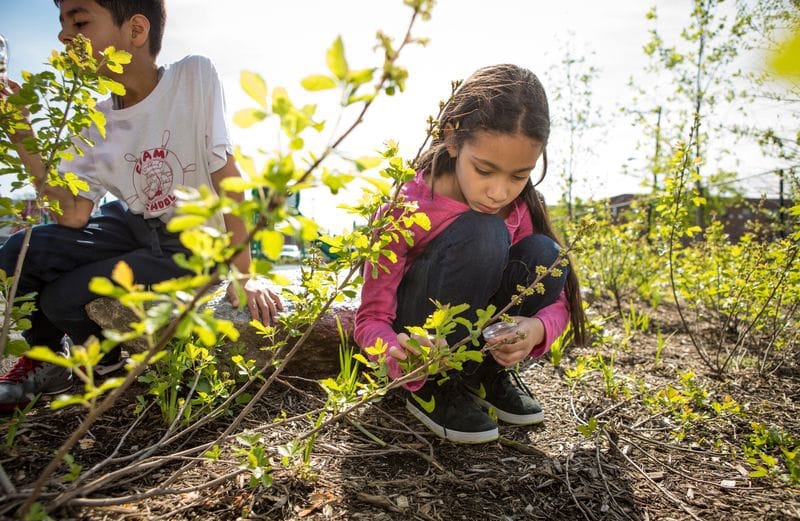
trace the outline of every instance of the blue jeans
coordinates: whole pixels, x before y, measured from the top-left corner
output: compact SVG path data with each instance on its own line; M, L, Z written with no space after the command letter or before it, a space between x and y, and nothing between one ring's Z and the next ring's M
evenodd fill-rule
M536 279L536 266L549 267L558 257L560 247L553 239L541 234L530 235L511 246L509 234L502 217L470 211L460 216L431 242L403 277L397 293L397 313L393 326L396 332L405 332L405 326L423 326L425 319L436 309L431 298L443 304L456 305L466 303L471 307L462 316L474 322L477 316L475 310L493 304L499 309L505 307L518 292L517 285L527 286ZM544 294L532 294L508 311L509 315L531 316L544 307L556 301L564 287L568 267L562 267L561 277L546 276L542 281L545 289ZM460 325L446 338L449 346L467 337L467 329Z
M65 333L76 343L82 343L91 335L100 338L101 328L87 316L85 305L99 297L88 289L89 281L96 276L110 277L114 266L120 261L125 261L133 270L135 282L142 284L151 284L189 273L172 262L172 254L186 251L176 235L167 231L163 222L157 219L145 219L141 216L130 213L122 202L114 201L101 207L99 215L91 218L84 228L77 229L54 224L41 225L33 227L31 239L20 277L17 295L36 292L36 311L31 315L32 327L23 334L30 345L43 345L57 351L61 349L61 339ZM9 276L13 274L20 251L24 233L20 232L10 237L0 249L0 266Z

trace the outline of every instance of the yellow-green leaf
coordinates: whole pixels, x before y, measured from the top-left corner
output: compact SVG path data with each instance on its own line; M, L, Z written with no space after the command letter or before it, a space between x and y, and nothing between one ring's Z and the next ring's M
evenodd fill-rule
M364 180L376 187L380 192L381 194L385 195L389 195L392 188L391 184L385 181L379 179L366 177Z
M350 71L347 76L347 79L350 84L357 86L372 81L375 69L369 68L371 69L365 69L353 71Z
M238 165L239 165L240 169L246 173L251 180L257 176L255 164L252 158L242 153L240 147L234 147L234 156Z
M345 56L343 43L340 35L336 39L328 50L326 55L327 65L329 69L334 75L337 78L341 80L347 76L348 70L348 65Z
M89 110L88 115L92 121L95 125L101 137L106 138L105 124L106 126L106 119L103 113L99 111L95 110Z
M284 240L282 234L273 230L263 230L257 234L261 245L262 252L267 255L270 259L277 260L280 256L280 255Z
M217 328L218 332L228 337L232 342L238 340L240 334L231 321L219 319L217 321Z
M64 179L67 185L67 187L74 196L78 195L79 191L84 191L84 192L89 190L89 184L79 178L73 173L70 172L65 174Z
M168 231L175 233L183 231L203 224L206 220L205 216L191 215L180 215L172 218L167 226Z
M321 380L320 383L323 387L327 388L333 391L339 391L340 387L336 381L332 378L326 378L328 379Z
M31 359L49 363L62 367L72 368L72 364L70 360L53 352L52 350L46 347L34 347L25 353L26 357Z
M769 61L770 69L777 74L789 78L800 79L800 29L795 28L792 35L784 42L779 47Z
M56 410L72 405L83 405L88 407L90 404L82 396L76 395L71 396L67 395L62 395L64 396L60 396L51 402L51 409Z
M369 362L363 355L359 353L352 354L352 358L359 362L365 366L369 366Z
M89 287L90 291L96 294L103 296L109 296L115 293L115 287L113 283L108 279L104 277L93 277L90 282Z
M242 177L226 177L220 183L220 187L227 192L235 192L240 193L256 187L256 183Z
M124 50L117 50L112 46L105 49L103 54L111 61L122 64L129 64L132 59L132 54Z
M106 93L104 92L109 91L119 96L123 96L126 91L124 85L118 82L108 78L102 76L98 78L98 88L101 93Z
M322 75L309 75L300 82L303 88L309 91L319 91L332 89L336 87L336 83L334 79L328 76Z
M267 86L265 81L259 74L248 71L242 71L240 75L240 83L244 91L265 110L267 109Z
M215 334L203 324L196 324L193 331L198 337L201 342L206 346L210 347L215 345L217 339Z
M234 114L233 121L236 125L243 128L247 128L265 119L267 115L264 111L257 109L243 109L238 111Z
M374 168L378 166L382 163L383 159L384 158L372 156L362 156L354 160L355 165L359 172L360 172Z

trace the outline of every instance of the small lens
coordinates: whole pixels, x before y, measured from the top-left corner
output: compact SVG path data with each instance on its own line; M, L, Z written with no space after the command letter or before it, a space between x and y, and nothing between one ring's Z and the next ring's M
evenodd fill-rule
M0 83L5 84L7 77L7 71L9 55L8 50L8 45L7 41L4 36L0 33Z

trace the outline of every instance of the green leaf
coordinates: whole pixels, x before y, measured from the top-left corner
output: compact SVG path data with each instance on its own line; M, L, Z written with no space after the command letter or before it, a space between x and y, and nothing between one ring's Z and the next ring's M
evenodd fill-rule
M483 356L480 351L476 350L467 350L460 354L464 359L473 361L481 363L483 359Z
M242 71L240 75L240 83L244 91L266 111L268 107L267 102L267 86L265 81L259 74L248 71Z
M23 339L14 339L8 341L6 348L6 354L13 356L22 356L28 348L28 343Z
M598 424L596 417L592 417L588 420L587 425L578 425L577 430L585 437L589 437L597 430Z
M49 363L62 367L71 368L73 364L70 360L57 354L47 347L35 347L25 353L26 357L31 359Z
M300 82L303 88L309 91L319 91L332 89L336 87L336 81L331 77L323 75L309 75Z
M348 70L348 65L345 56L343 43L341 37L339 35L328 50L326 55L327 65L329 69L338 80L343 80L347 76Z

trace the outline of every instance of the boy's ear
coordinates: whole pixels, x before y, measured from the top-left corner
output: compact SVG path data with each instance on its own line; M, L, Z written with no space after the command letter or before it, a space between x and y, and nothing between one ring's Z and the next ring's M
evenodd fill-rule
M130 29L130 36L132 44L136 47L142 47L146 45L149 39L150 23L148 18L141 14L134 14L127 23Z
M455 158L458 153L458 149L455 137L455 128L451 123L447 123L443 130L443 141L448 151L448 153L451 158Z

